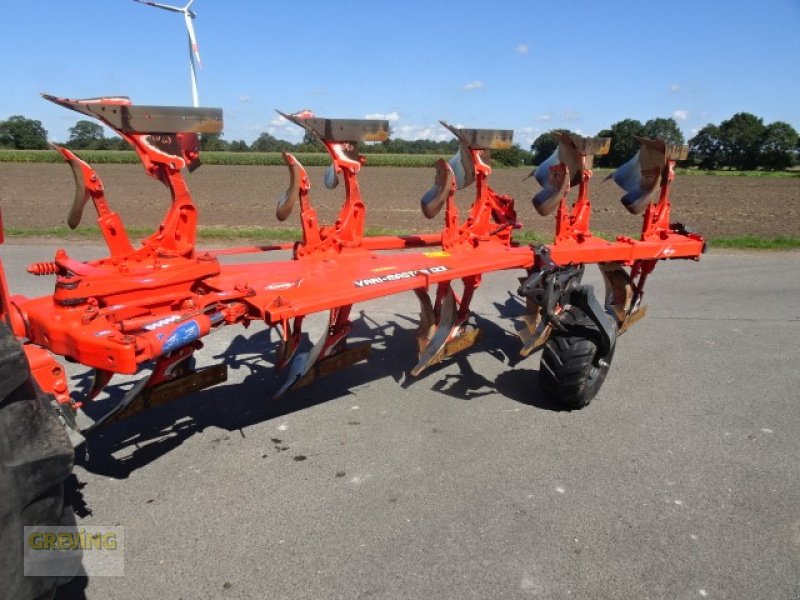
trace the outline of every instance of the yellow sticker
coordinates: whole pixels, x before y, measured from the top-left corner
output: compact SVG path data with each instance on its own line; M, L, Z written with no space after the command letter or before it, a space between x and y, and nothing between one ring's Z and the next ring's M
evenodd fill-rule
M429 252L425 252L423 253L426 257L435 258L444 257L448 257L452 255L449 252L445 251L433 251Z
M394 266L386 266L384 267L379 267L371 270L371 272L382 272L391 270L395 270L397 268Z

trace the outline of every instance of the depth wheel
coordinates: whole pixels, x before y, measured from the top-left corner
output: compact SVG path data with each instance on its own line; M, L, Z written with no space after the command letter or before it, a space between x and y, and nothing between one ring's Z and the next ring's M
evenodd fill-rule
M0 596L14 599L51 598L58 584L65 583L64 577L25 577L23 559L23 529L24 525L47 526L74 526L74 514L64 508L64 481L71 473L74 460L73 448L52 404L52 397L41 392L31 376L26 356L19 342L5 324L0 323L0 549Z
M565 409L572 410L583 408L589 404L599 391L607 375L613 356L614 348L605 356L598 356L598 344L601 334L596 324L577 306L569 306L559 318L567 331L559 331L554 329L543 350L540 365L540 379L542 386L550 398Z

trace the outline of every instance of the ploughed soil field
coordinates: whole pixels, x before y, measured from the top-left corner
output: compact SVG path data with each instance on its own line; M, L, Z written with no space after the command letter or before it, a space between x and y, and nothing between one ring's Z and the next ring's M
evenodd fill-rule
M692 229L711 237L751 234L761 236L800 235L800 178L694 176L678 176L674 184L672 220L682 222ZM206 165L186 178L200 214L199 224L204 227L250 228L300 227L296 213L283 224L275 219L275 204L288 184L288 172L284 167ZM0 163L0 206L6 228L44 228L63 227L74 195L72 175L66 164ZM419 198L433 183L434 169L387 167L365 167L360 174L360 183L367 210L367 227L417 232L439 230L443 217L428 221L419 210ZM153 227L160 219L169 203L168 192L160 183L146 176L140 165L98 165L97 170L103 180L111 207L118 212L128 227ZM628 213L619 202L622 192L613 182L602 182L602 175L592 180L591 197L593 205L592 230L602 234L638 234L641 218ZM495 169L490 180L492 187L499 193L512 195L516 200L519 218L525 229L548 237L554 230L554 217L540 217L531 206L530 199L539 188L533 179L523 180L529 169ZM327 190L322 183L324 167L310 167L308 171L312 182L311 197L322 222L333 221L341 203L344 189ZM465 210L475 192L473 187L458 193L458 204ZM92 225L95 219L94 209L87 205L82 225Z

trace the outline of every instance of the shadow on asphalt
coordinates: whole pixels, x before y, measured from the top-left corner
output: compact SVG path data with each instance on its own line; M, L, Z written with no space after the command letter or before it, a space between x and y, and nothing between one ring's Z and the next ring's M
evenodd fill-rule
M58 587L53 600L86 600L86 589L88 585L88 577L84 576L75 577L66 584Z
M277 344L271 341L269 330L260 331L248 336L237 334L225 350L212 358L225 362L231 370L245 370L244 381L215 386L148 411L141 415L98 429L76 451L76 464L93 473L121 479L181 445L185 440L211 426L246 436L245 429L254 424L273 419L345 396L353 388L390 376L405 389L421 386L458 399L471 400L498 392L522 404L548 410L556 410L555 406L546 401L539 390L537 370L513 369L502 374L493 382L474 370L469 360L474 353L485 352L504 364L515 365L519 360L519 342L516 336L494 322L478 315L473 318L482 335L475 346L442 363L435 365L419 378L408 377L407 368L414 363L416 342L413 331L417 321L398 314L395 320L379 325L362 312L353 322L352 343L370 340L374 349L368 360L327 376L324 380L292 392L280 400L271 400L281 383L273 368ZM111 386L109 403L123 395L128 385ZM80 510L92 512L79 498L80 484L76 481L72 491ZM498 305L502 312L511 312L507 305ZM312 343L306 339L303 344L307 349ZM450 367L454 364L459 367L456 373ZM89 383L81 380L80 385L86 387Z

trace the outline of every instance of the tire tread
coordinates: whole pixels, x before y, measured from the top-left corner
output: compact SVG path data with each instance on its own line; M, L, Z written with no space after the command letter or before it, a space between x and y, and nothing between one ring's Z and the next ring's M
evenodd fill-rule
M568 410L580 409L588 405L596 395L603 383L613 356L613 347L609 356L605 357L606 366L595 365L600 332L594 322L576 306L568 306L562 316L562 323L567 331L554 330L544 347L540 364L540 380L545 391L558 404ZM597 369L593 379L591 373Z

